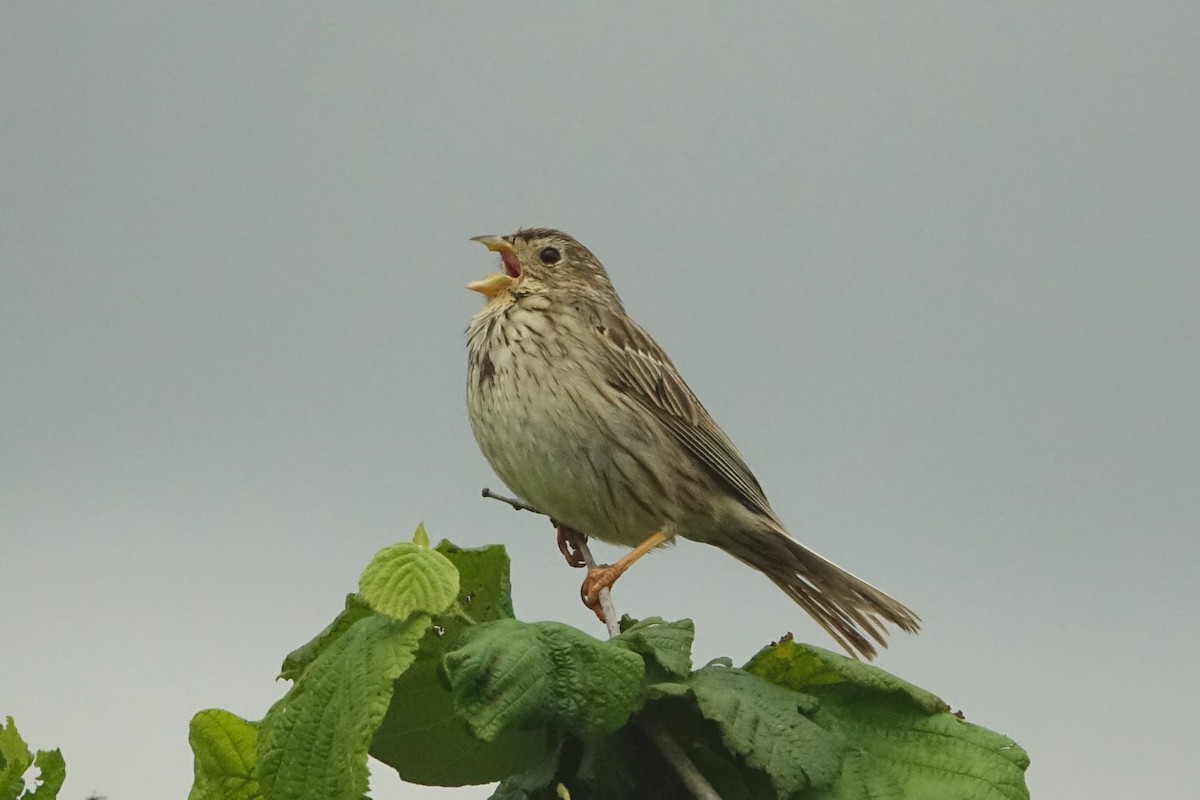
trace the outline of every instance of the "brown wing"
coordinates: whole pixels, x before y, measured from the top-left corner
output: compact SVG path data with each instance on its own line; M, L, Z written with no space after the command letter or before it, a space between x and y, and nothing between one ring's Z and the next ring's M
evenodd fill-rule
M739 500L750 509L774 519L774 514L760 486L735 446L713 420L680 376L664 351L645 331L623 314L600 308L594 328L607 351L610 383L617 389L639 402L653 413L694 458L709 472L727 485Z

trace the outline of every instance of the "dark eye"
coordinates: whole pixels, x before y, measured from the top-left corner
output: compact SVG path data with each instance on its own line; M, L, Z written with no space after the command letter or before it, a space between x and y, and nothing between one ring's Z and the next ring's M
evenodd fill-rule
M548 266L556 264L561 261L561 253L557 248L551 247L545 247L540 251L539 256L541 263Z

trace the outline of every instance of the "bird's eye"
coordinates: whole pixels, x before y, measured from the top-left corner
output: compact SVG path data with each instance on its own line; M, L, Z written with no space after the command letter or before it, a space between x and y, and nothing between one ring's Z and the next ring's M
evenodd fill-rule
M561 261L561 253L557 248L551 247L544 247L539 254L539 258L542 264L549 266L557 264Z

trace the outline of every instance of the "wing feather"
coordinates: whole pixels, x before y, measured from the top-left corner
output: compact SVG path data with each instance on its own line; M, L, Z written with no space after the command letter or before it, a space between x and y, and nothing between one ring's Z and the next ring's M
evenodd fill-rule
M648 334L627 317L600 310L598 323L594 328L607 353L606 361L613 379L613 386L628 395L654 414L685 449L711 474L725 483L748 508L774 519L774 515L762 489L733 443L716 424L681 377L664 351Z

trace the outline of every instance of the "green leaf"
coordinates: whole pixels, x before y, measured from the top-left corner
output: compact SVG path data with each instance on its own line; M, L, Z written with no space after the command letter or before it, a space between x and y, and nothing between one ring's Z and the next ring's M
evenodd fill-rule
M890 770L881 770L874 757L862 751L851 748L843 752L842 771L831 790L818 795L819 800L858 800L867 796L873 800L919 800L925 796L909 792ZM945 795L948 800L960 795ZM933 797L943 797L940 793Z
M342 635L357 621L375 613L358 594L347 594L345 601L345 608L331 623L309 642L292 651L284 660L279 677L291 681L297 680L308 665L332 642Z
M65 780L66 774L65 762L59 749L49 750L38 750L33 766L38 770L37 785L35 789L23 796L23 800L55 800Z
M566 747L558 747L548 756L530 768L515 774L511 774L499 783L492 798L512 797L517 798L554 798L558 796L554 788L559 784L556 779L560 759L578 759L578 742L574 741L571 755L564 754Z
M699 708L704 717L717 723L727 748L745 759L746 763L767 773L773 785L781 795L794 793L811 785L817 788L830 787L838 774L840 763L836 741L803 714L811 712L817 705L812 697L770 683L742 670L720 666L708 666L692 674L691 685Z
M475 737L465 719L457 715L452 694L441 673L441 661L468 624L462 615L450 613L434 619L431 628L422 640L414 664L396 680L390 706L373 739L370 752L373 757L393 768L404 781L428 785L451 786L472 785L496 781L529 768L552 755L552 743L543 731L514 730L490 743ZM463 550L444 540L436 548L455 565L460 574L459 607L465 609L476 622L512 617L508 557L502 545Z
M688 697L691 693L691 688L685 683L669 681L667 682L649 683L644 686L643 695L648 700L657 700L670 697Z
M428 549L430 544L428 534L422 521L418 525L414 533L413 539L413 543L423 549Z
M189 726L189 742L194 755L194 781L188 800L254 800L262 797L255 774L257 758L257 725L221 709L209 709L195 714Z
M440 786L463 786L493 782L517 773L549 755L551 748L545 732L536 730L512 730L493 741L485 742L473 734L465 719L456 713L453 697L440 674L440 661L444 654L444 637L431 630L422 641L415 663L396 681L390 706L373 739L370 750L372 756L395 769L400 778L411 783Z
M622 632L610 640L614 644L650 659L661 668L668 676L681 679L687 677L692 669L691 650L695 633L694 623L689 619L668 623L658 616L639 621L633 621L626 617L622 621Z
M9 716L0 728L0 800L54 800L65 779L65 764L59 750L39 750L35 757L17 731L13 718ZM36 788L25 792L25 774L32 765L38 771L32 779Z
M265 797L293 800L359 800L367 788L367 755L369 743L387 708L396 678L413 662L420 640L429 628L430 618L420 614L401 621L373 614L355 621L343 634L329 642L308 665L287 695L273 706L260 725L258 752L258 778Z
M1029 763L1028 755L1011 739L958 719L939 698L879 669L815 647L788 642L763 649L747 666L748 670L776 683L812 694L821 704L812 719L843 743L843 769L835 785L822 797L839 800L859 798L959 798L975 800L1024 800L1029 797L1023 774Z
M507 729L542 724L586 738L594 738L622 727L639 703L644 666L640 656L600 641L574 628L554 622L525 623L514 620L500 620L468 628L459 639L457 648L445 655L443 662L457 706L477 736L491 742Z
M1015 800L1029 798L1023 774L1029 763L1027 754L1009 738L961 720L948 712L919 716L893 698L884 700L861 693L834 689L821 699L829 728L863 754L858 773L846 772L832 797L844 798L859 797L873 785L882 785L885 776L902 789L902 797L984 798L990 800Z
M514 617L511 595L510 560L504 547L500 545L491 545L479 548L465 549L458 547L447 540L442 540L435 549L444 556L457 568L459 575L459 591L458 604L475 622Z
M426 549L415 543L400 543L380 550L361 575L359 586L362 597L375 611L402 621L417 613L435 615L446 612L459 593L459 574L452 563L440 552Z
M6 724L0 727L0 800L15 800L22 792L24 788L23 775L33 763L33 755L17 731L13 718L10 716L6 718Z
M935 695L867 663L810 645L803 645L790 640L763 649L745 666L747 670L773 683L808 692L821 687L848 684L905 697L913 704L916 710L932 713L947 711L950 707Z

